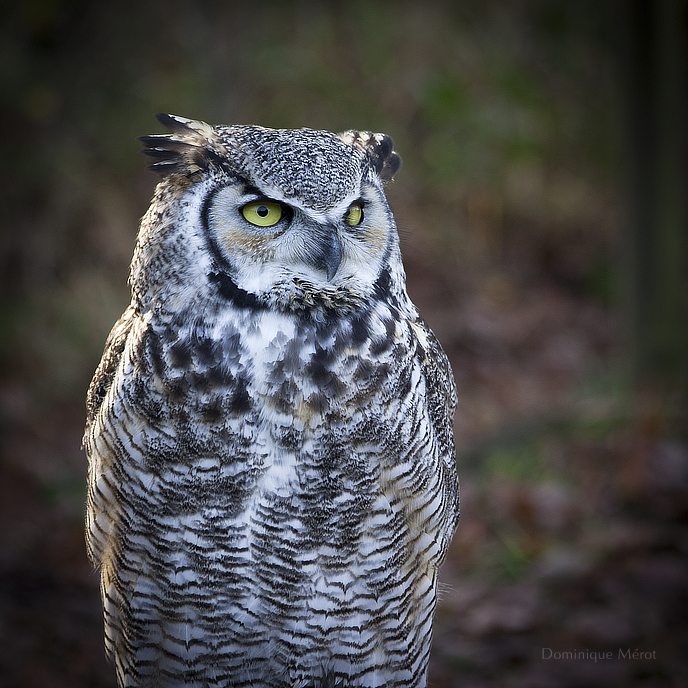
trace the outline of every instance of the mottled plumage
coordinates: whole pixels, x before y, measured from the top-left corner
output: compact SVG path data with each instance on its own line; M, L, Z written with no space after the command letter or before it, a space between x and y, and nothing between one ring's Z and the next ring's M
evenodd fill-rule
M396 228L381 187L401 164L388 136L363 132L332 133L309 130L273 130L252 126L217 127L172 116L159 116L173 133L142 138L162 178L141 225L131 269L132 303L114 327L89 391L85 446L89 460L87 535L90 558L100 567L107 652L114 660L120 686L269 688L347 686L425 686L439 567L459 517L452 425L456 396L452 374L443 350L407 296Z

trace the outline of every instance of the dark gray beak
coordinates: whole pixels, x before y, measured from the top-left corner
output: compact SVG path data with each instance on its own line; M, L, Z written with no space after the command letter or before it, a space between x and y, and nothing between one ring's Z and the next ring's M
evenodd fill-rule
M312 265L317 269L326 273L328 281L331 281L337 271L342 259L342 254L341 243L338 234L337 229L332 227L325 227L313 243L313 248L309 258Z

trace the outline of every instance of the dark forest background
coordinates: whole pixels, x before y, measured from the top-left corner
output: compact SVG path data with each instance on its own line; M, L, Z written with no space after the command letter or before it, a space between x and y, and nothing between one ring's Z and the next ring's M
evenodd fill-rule
M393 137L405 164L387 194L399 224L411 296L442 342L453 364L460 398L455 427L462 488L462 521L445 565L430 676L431 685L473 687L688 686L688 484L686 294L686 3L672 0L524 0L289 2L112 2L26 0L2 5L0 16L1 231L0 358L0 685L20 688L112 687L115 675L103 657L98 579L86 559L83 530L86 459L80 448L86 390L109 329L128 303L127 272L139 220L155 187L135 137L161 131L153 113L168 112L216 123L383 131ZM609 653L613 658L595 661L591 653ZM556 652L585 654L568 660Z

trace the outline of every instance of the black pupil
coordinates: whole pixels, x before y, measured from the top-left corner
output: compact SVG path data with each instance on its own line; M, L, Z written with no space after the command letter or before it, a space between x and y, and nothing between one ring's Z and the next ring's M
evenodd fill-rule
M269 214L269 210L266 206L262 205L256 209L256 213L261 217L263 218L267 216Z

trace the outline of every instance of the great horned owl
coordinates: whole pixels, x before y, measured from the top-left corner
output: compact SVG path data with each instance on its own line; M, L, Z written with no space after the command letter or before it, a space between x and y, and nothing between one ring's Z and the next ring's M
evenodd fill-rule
M458 488L451 426L457 393L446 355L406 294L397 230L381 187L401 164L389 136L355 131L273 130L255 126L216 126L168 115L157 117L172 133L141 138L162 177L140 229L130 272L132 303L112 330L88 394L88 419L84 442L89 460L87 535L90 558L100 569L107 652L114 661L120 686L270 688L344 686L425 686L439 568L458 520Z

